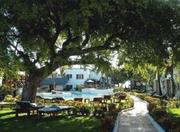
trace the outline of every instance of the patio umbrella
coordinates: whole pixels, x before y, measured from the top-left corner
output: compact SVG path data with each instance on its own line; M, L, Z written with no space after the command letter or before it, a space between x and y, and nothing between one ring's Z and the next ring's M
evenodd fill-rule
M85 81L88 83L93 83L94 81L90 79L90 80Z

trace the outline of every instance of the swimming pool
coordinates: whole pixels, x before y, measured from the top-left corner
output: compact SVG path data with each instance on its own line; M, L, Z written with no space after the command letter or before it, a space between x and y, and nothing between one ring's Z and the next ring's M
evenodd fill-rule
M67 100L73 100L75 98L81 98L93 100L93 98L98 97L103 97L104 95L108 95L113 94L113 89L94 89L90 88L92 89L86 88L88 89L83 89L82 92L75 91L67 92L62 92L56 91L52 93L53 92L42 92L35 94L38 96L43 97L41 98L51 99L59 97L65 98L63 99Z

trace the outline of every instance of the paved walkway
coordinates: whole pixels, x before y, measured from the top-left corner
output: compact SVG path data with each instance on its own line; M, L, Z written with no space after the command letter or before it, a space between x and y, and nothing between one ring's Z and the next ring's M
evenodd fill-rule
M115 125L114 132L164 132L164 131L151 117L148 113L147 107L148 103L142 100L137 97L133 96L130 97L134 100L134 108L126 111L120 112L117 118L116 124Z

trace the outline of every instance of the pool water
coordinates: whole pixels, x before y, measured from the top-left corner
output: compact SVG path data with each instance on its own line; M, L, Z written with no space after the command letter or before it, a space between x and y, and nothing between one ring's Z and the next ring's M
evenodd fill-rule
M75 91L67 92L58 92L58 91L53 93L51 92L45 92L37 93L37 96L39 96L43 98L51 99L59 97L65 98L63 99L67 100L73 100L75 98L81 98L93 100L93 98L98 97L103 97L105 95L109 95L113 93L113 89L83 89L82 92Z

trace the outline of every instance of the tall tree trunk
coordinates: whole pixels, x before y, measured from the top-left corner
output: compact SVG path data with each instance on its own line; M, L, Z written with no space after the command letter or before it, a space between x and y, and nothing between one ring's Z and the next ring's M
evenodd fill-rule
M159 91L159 95L162 95L161 87L161 83L160 76L161 78L160 74L160 70L158 66L157 69L157 75L158 83L159 87L158 85Z
M171 96L172 98L175 94L176 85L175 87L174 77L173 74L174 74L173 67L173 65L166 67L166 70L165 77L167 77L169 73L170 76L171 74L170 78L172 82L172 91Z
M173 65L171 65L170 70L171 79L172 83L172 93L171 97L174 97L175 95L176 85L175 87L174 75L173 76L174 72L173 69Z
M23 89L22 96L22 100L25 101L29 101L34 102L35 100L37 88L38 87L40 82L42 79L41 77L37 76L33 75L35 76L29 76L27 80L26 84Z
M158 72L157 78L158 76L158 80L159 90L159 95L162 95L161 86L160 74Z
M37 90L37 88L42 80L50 74L56 69L59 67L59 63L53 66L50 66L48 65L39 69L30 69L32 70L28 72L30 73L29 75L27 81L26 79L26 84L23 89L22 96L22 100L25 101L31 101L31 102L35 101L36 94Z

